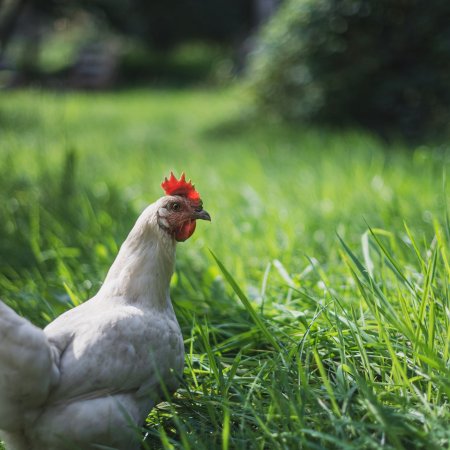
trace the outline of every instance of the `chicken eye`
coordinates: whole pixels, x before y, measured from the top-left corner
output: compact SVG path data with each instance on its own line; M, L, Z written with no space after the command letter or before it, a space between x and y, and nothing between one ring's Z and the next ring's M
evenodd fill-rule
M179 211L181 207L182 206L178 203L176 202L171 205L171 209L174 211Z

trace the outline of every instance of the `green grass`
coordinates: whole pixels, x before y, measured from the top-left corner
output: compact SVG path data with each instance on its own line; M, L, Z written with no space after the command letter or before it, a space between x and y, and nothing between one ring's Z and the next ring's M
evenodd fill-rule
M387 146L373 136L358 132L290 128L274 123L250 121L242 92L230 89L217 91L143 90L99 94L51 93L35 91L9 92L0 106L0 298L41 326L72 305L95 294L120 244L144 205L161 196L160 181L171 170L192 177L213 220L211 224L200 223L193 238L179 246L171 293L186 343L186 366L183 384L170 402L163 403L150 414L143 448L248 449L450 449L449 412L450 377L449 360L450 328L448 191L445 179L449 153L444 145L406 150L400 145Z

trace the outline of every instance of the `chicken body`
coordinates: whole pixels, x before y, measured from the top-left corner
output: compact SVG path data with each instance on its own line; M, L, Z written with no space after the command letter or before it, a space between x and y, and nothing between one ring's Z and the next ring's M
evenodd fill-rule
M139 447L139 429L152 407L162 396L162 383L169 392L175 390L183 370L184 350L182 335L169 296L169 286L174 266L176 240L170 230L169 204L175 197L163 197L145 210L126 239L101 288L95 297L60 316L43 330L36 328L0 301L0 435L5 440L8 450L47 450L108 448L128 450ZM196 211L198 218L209 218L208 213Z

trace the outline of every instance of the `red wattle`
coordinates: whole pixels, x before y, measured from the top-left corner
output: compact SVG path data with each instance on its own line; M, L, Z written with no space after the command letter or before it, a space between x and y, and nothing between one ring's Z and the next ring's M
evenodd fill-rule
M175 237L177 241L181 242L186 240L194 233L196 226L196 222L195 220L191 220L184 223L175 234Z

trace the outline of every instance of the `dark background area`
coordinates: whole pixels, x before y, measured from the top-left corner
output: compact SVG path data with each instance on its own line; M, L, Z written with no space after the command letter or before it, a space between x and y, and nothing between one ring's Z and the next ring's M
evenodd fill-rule
M363 126L386 136L393 135L410 140L446 135L449 120L450 86L450 3L442 0L382 0L375 2L360 0L230 0L106 1L100 0L86 1L3 0L0 5L0 82L5 88L32 84L51 88L104 89L141 85L161 85L224 84L242 80L250 87L257 112L292 123L316 123L337 126Z

